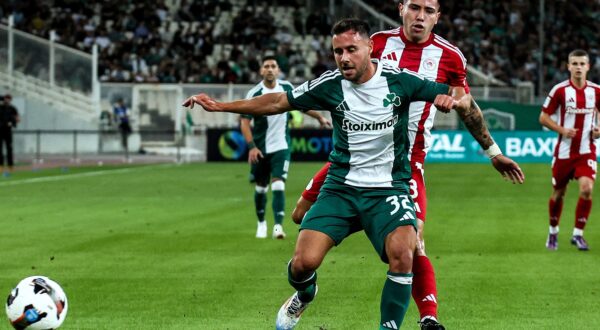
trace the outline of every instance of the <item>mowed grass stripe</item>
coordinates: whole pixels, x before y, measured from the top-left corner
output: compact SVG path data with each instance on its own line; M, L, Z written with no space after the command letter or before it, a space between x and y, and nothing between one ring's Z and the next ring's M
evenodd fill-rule
M0 294L6 294L23 277L38 274L47 275L62 284L72 304L63 329L270 329L280 304L293 292L286 279L286 264L292 255L297 231L289 218L296 200L310 178L322 163L292 163L286 187L286 241L254 239L256 222L253 207L253 186L247 183L248 164L211 163L175 166L107 175L84 176L80 178L1 187L0 193ZM600 322L600 316L589 311L599 310L600 280L598 206L594 207L585 233L592 250L587 253L576 251L568 242L572 230L577 190L575 183L569 186L562 219L559 250L553 253L546 251L544 245L547 229L547 202L551 191L549 164L522 164L527 176L527 184L520 186L507 183L488 164L429 164L426 168L429 201L428 222L426 227L427 251L435 267L438 283L441 321L450 329L595 329ZM377 329L380 291L387 271L364 235L358 232L329 253L319 271L320 294L304 315L297 329ZM412 302L402 329L418 329L416 307ZM272 226L271 196L270 192L267 216L270 234ZM0 322L0 329L11 329L7 322Z

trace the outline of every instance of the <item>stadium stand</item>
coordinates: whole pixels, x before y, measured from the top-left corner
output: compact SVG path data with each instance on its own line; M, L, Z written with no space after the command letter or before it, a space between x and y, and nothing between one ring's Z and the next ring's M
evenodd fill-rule
M309 13L303 0L258 1L252 0L198 0L124 1L49 1L27 0L1 2L0 15L4 21L10 14L14 15L16 28L45 37L54 29L57 34L57 42L89 52L94 42L100 46L99 74L101 81L114 82L209 83L247 83L257 81L258 56L269 52L277 56L287 79L296 83L334 67L329 51L327 35L333 19L323 5ZM538 29L539 9L533 2L520 0L506 1L472 1L442 1L442 17L435 31L460 47L471 65L485 73L514 86L523 81L538 82L539 33ZM577 48L587 49L591 55L593 68L589 78L597 81L600 76L600 61L596 60L600 52L595 32L600 30L600 3L580 0L565 2L546 1L545 17L544 74L547 87L567 78L565 59L568 51ZM398 16L396 5L393 0L372 0L367 3L395 20Z

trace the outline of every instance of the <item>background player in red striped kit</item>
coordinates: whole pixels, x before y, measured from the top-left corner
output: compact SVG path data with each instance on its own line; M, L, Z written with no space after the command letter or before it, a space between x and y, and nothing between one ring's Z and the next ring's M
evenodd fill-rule
M595 126L597 121L596 114L600 105L600 86L586 80L590 67L588 54L583 50L574 50L568 56L568 69L570 73L570 79L555 85L545 100L540 117L540 124L560 134L555 149L552 164L552 179L553 191L549 201L549 216L550 226L546 246L550 250L557 250L558 243L559 222L563 205L563 199L566 192L568 182L572 179L578 180L579 186L579 197L575 214L575 223L571 243L584 252L590 248L582 235L591 210L593 187L596 175L596 149L593 139L600 137L600 130ZM556 116L554 121L552 115Z
M431 80L451 85L453 97L459 98L469 92L466 80L466 61L459 49L431 31L440 18L440 5L437 0L406 0L397 4L404 26L391 30L378 32L372 35L373 47L372 57L394 62L398 67L412 70ZM409 122L408 126L410 143L409 156L412 170L411 195L415 203L418 226L419 243L413 265L413 297L419 309L422 329L445 329L437 320L437 292L434 269L425 252L423 232L427 203L424 176L424 160L431 144L431 130L437 109L429 102L412 102L409 109ZM495 168L504 176L514 182L523 183L524 175L516 163L503 155L488 131L480 109L476 107L468 112L457 112L465 125L490 158ZM291 218L299 223L305 213L315 201L322 182L325 178L329 164L326 164L313 179L299 200Z

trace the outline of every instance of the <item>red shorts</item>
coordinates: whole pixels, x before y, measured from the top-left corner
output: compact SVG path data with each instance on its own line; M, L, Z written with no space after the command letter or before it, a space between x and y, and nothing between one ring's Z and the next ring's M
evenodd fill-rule
M427 201L426 194L426 190L424 178L424 170L421 163L411 163L411 167L412 177L410 181L410 195L414 202L416 215L417 219L425 221L426 215Z
M588 177L595 180L597 163L595 154L589 153L572 158L566 159L561 159L553 158L552 167L552 184L555 189L564 188L570 180L582 177Z
M411 164L412 173L412 177L410 181L410 194L414 202L417 219L425 221L427 204L425 184L423 174L424 171L421 164ZM331 164L329 161L318 171L308 184L301 196L306 200L314 203L317 199L320 190L326 178L328 170Z

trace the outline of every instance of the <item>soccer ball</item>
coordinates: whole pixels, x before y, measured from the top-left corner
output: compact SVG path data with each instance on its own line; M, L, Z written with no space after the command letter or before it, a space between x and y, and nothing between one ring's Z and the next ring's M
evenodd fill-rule
M63 290L60 285L47 277L43 276L32 276L24 279L13 289L7 299L6 306L6 312L10 322L15 329L55 329L59 327L65 319L68 308L67 298Z

